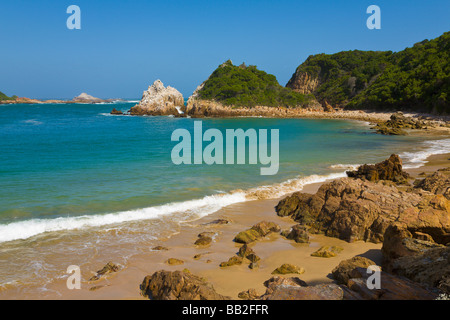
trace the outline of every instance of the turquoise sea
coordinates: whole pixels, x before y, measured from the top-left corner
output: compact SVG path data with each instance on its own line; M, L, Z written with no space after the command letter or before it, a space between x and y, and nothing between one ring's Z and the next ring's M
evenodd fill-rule
M346 175L344 170L363 163L373 163L386 159L392 152L403 156L405 166L420 166L430 154L449 152L450 139L425 140L421 137L376 135L364 122L336 120L245 118L221 119L192 119L188 118L113 116L108 113L114 108L126 111L136 103L114 103L116 104L26 105L0 106L0 290L11 287L32 284L40 285L62 275L69 264L79 264L96 259L105 261L107 253L116 252L126 262L127 257L139 252L140 244L155 241L160 237L170 235L180 222L191 220L210 214L229 204L252 200L258 191L265 190L265 197L275 198L300 189L304 184ZM261 165L176 165L171 162L171 150L177 143L170 140L174 129L183 128L193 131L193 121L202 121L203 129L216 128L225 133L225 129L279 129L280 145L280 164L278 174L271 176L260 176ZM127 247L126 252L120 252L121 246Z

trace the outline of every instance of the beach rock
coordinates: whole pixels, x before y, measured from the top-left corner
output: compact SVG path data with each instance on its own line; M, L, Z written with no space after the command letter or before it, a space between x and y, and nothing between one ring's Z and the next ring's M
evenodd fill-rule
M296 266L291 264L283 264L272 272L272 274L303 274L305 271L305 269L301 267Z
M135 115L179 115L184 108L184 99L181 93L174 88L169 86L166 88L160 80L156 80L143 94L142 98L139 104L130 109L130 114Z
M308 286L306 282L297 277L288 277L274 276L267 280L263 283L267 290L265 294L269 294L273 292L273 288L274 289L279 286L285 285L292 286L299 286L306 287Z
M115 109L117 108L112 108L114 109L110 112L110 114L115 115L123 115L123 112L119 110Z
M416 130L425 129L429 126L431 126L431 123L423 120L405 116L402 112L399 112L392 114L389 120L382 122L378 124L374 127L377 133L388 135L404 135L408 133L402 129L412 129Z
M305 287L297 286L284 285L275 287L272 293L263 295L262 299L267 300L343 300L344 294L343 289L339 286L335 284L320 284L318 285Z
M180 265L184 264L184 261L179 259L173 258L169 258L166 262L167 264L172 265Z
M238 294L238 298L245 300L255 300L259 299L260 296L255 289L252 288L245 291L243 291Z
M240 232L234 239L234 241L240 243L244 243L244 244L253 242L263 237L264 237L273 232L278 232L282 229L278 225L272 222L263 221L256 224L250 229Z
M311 252L311 256L318 257L327 258L334 257L343 250L341 247L333 246L329 247L327 246L323 246L316 251L312 253Z
M196 240L194 244L198 246L206 246L211 244L213 240L212 237L216 234L213 232L205 232L198 235L198 239Z
M293 240L298 243L309 243L309 235L307 231L307 227L303 225L299 224L292 227L291 230L285 230L280 234L290 240Z
M96 281L105 276L112 273L119 271L120 267L117 265L111 262L108 262L102 269L96 272L96 275L95 275L88 280L91 281Z
M449 191L450 185L450 177L442 172L437 171L432 174L428 176L421 180L417 180L414 182L414 186L430 192L436 194L444 194Z
M358 297L363 300L432 300L436 298L437 294L410 280L405 278L395 276L383 271L380 272L380 289L369 289L367 285L368 279L374 274L368 273L366 268L356 268L351 273L352 278L348 280L347 285L348 289L354 293L352 298Z
M376 263L369 259L364 257L358 256L353 257L353 258L341 261L338 266L333 269L332 272L333 277L338 284L345 284L345 286L350 278L351 272L356 268L368 268L369 266L376 265Z
M219 294L215 291L214 287L203 279L193 274L179 271L172 272L166 271L159 271L150 276L146 276L141 285L140 288L142 295L154 300L230 300L231 298Z
M246 258L250 255L256 253L246 244L244 244L244 245L240 247L238 254L239 257Z
M381 180L388 180L393 181L397 183L404 183L409 176L409 174L402 170L402 161L398 155L392 154L389 159L379 163L372 165L365 164L361 166L355 171L347 171L347 176L353 178L365 179L369 181L374 182Z
M342 178L322 185L314 195L297 192L280 201L276 207L277 214L281 216L289 216L299 223L310 227L309 232L323 233L328 236L335 237L350 242L360 240L378 243L383 242L385 230L393 223L398 223L407 227L414 232L422 232L431 236L435 242L444 244L450 232L450 212L449 200L442 195L436 195L420 189L414 189L403 191L399 189L394 185L381 181L374 183L366 180L346 178Z
M243 258L238 256L234 256L230 258L229 259L227 262L224 262L220 263L220 267L227 267L237 265L241 265L243 262Z
M227 219L217 219L210 222L202 224L204 225L222 225L231 223L231 220Z

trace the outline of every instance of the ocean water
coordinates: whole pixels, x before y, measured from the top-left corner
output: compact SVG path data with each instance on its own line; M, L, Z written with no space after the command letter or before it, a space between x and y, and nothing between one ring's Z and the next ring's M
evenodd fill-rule
M406 136L385 136L374 134L366 123L355 121L333 120L247 118L221 119L192 119L188 118L113 116L108 113L114 108L126 111L135 103L116 103L95 105L84 104L62 105L22 105L0 106L0 291L13 287L34 285L45 291L45 283L64 276L67 265L79 265L109 260L111 253L120 256L124 265L128 257L146 250L152 243L177 231L180 223L194 220L212 213L227 205L262 198L276 198L301 189L303 185L345 175L345 170L364 163L373 163L386 159L392 153L401 154L406 167L421 166L429 155L448 152L450 145L450 139L428 139ZM192 132L194 121L202 121L203 129L216 128L225 133L225 129L279 129L280 145L280 164L278 173L273 176L260 176L261 165L176 165L172 163L171 152L176 143L171 141L172 132L181 127Z

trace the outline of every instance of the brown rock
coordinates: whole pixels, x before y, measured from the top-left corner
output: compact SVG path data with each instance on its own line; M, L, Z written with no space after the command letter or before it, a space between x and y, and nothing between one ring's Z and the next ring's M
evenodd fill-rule
M115 115L123 115L123 112L114 108L113 109L110 114Z
M303 274L305 271L305 269L301 267L296 266L291 264L283 264L283 265L279 267L272 272L272 274Z
M277 286L270 295L264 295L263 299L266 300L342 300L344 296L344 292L341 287L335 284L320 284L318 285L305 287L284 285L286 286Z
M235 237L234 241L240 243L250 243L255 241L263 237L264 237L273 232L279 232L281 228L276 224L272 222L263 221L256 224L250 229L241 232Z
M388 180L396 182L403 183L409 176L409 174L402 170L402 161L398 155L392 154L389 159L377 164L373 165L368 165L366 164L361 166L355 171L347 171L347 175L352 178L356 178L365 179L369 181L375 182L381 180Z
M222 262L220 265L220 267L227 267L235 265L241 265L243 261L243 258L238 256L234 256L230 258L229 259L227 262Z
M167 264L172 265L180 265L184 264L184 261L179 259L173 258L169 258L166 262Z
M261 296L255 291L257 290L253 289L254 288L250 289L245 291L243 291L238 294L238 298L245 300L256 300Z
M309 235L307 231L307 227L303 225L299 224L294 226L289 230L283 231L281 234L290 240L293 240L298 243L309 243Z
M230 300L230 297L223 296L217 293L211 284L208 283L203 279L190 273L188 273L177 271L173 272L163 271L157 271L153 275L145 277L145 278L140 286L141 294L153 300Z
M323 246L316 251L312 253L311 252L311 256L317 257L328 258L334 257L343 250L341 247L334 246L330 247L326 246Z
M372 265L376 265L376 263L371 260L364 257L358 256L353 257L353 258L341 261L338 266L333 269L332 272L333 277L337 282L339 284L346 284L350 278L350 274L354 269L358 267L362 268L366 268Z

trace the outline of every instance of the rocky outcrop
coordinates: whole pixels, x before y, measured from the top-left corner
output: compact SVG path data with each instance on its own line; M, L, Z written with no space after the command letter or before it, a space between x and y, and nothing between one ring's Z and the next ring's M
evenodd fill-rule
M110 112L110 114L115 115L123 115L123 112L119 110L115 109L117 108L112 108L114 109Z
M446 198L450 200L447 196L450 185L450 175L445 171L437 171L432 174L427 176L421 180L419 179L414 182L414 187L422 189L431 192L435 194L445 194Z
M372 182L360 179L342 178L322 185L315 195L298 192L280 201L276 207L277 215L282 216L290 216L299 223L310 227L309 232L323 233L328 236L336 237L350 242L358 240L370 241L376 243L383 242L385 232L388 227L395 223L405 226L412 232L422 232L428 234L438 243L444 243L450 230L450 201L442 195L436 195L420 189L401 190L391 183L384 181Z
M145 278L140 286L141 293L144 296L154 300L230 300L231 298L218 294L213 287L213 286L201 278L188 272L174 271L176 272L163 271L159 271Z
M85 103L89 104L102 103L108 103L116 101L122 101L122 99L102 99L94 97L86 93L81 93L80 95L72 99L71 103ZM45 103L49 103L51 102L45 101Z
M184 105L184 99L181 93L173 87L164 87L163 83L160 80L156 80L143 94L142 98L139 104L130 109L130 114L135 115L179 115L183 113Z
M379 163L372 165L365 164L361 166L355 171L346 171L348 177L364 179L368 180L373 182L381 180L388 180L393 181L397 183L403 183L407 182L406 180L409 176L409 174L402 170L402 161L398 155L392 154L389 159Z

